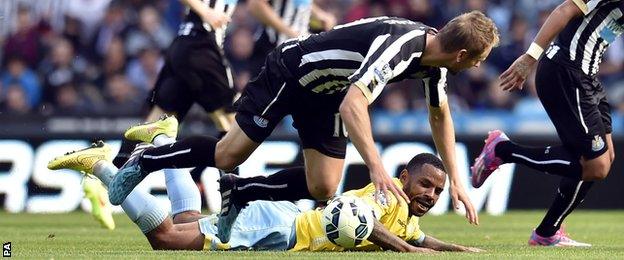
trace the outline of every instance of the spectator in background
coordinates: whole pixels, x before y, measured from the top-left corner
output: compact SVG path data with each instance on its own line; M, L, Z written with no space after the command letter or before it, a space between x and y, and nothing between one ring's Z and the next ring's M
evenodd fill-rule
M384 111L391 114L398 115L408 112L409 105L405 97L405 93L399 88L389 88L387 93L382 97L381 108Z
M498 110L511 111L515 104L514 94L503 90L499 88L500 81L496 78L491 78L486 80L487 89L484 93L485 95L485 99L482 106L483 109L494 110Z
M27 96L23 89L23 87L18 84L20 83L14 83L8 86L7 85L6 93L2 109L6 114L15 115L24 115L30 113L31 109L28 103Z
M8 37L3 49L5 55L17 55L21 56L30 68L35 68L40 60L40 40L41 34L34 21L29 7L25 5L20 5L18 8L16 20L16 31ZM1 19L0 22L4 22Z
M92 52L90 56L87 56L92 60L98 62L108 58L107 56L110 48L114 41L124 37L128 29L128 22L124 14L124 7L122 4L113 2L107 10L102 23L96 29L90 44L90 49Z
M126 42L126 48L127 52L130 56L134 56L138 55L139 51L149 46L156 46L160 49L166 49L173 39L174 35L173 32L162 23L160 15L154 7L150 6L144 6L139 13L139 22L138 27L129 31Z
M56 93L55 93L58 87L69 82L82 82L84 79L84 74L87 69L87 62L79 56L75 54L73 47L69 41L63 38L58 38L53 42L51 51L48 56L42 63L39 70L43 78L44 86L43 98L45 102L53 103L55 99Z
M426 0L407 0L406 4L408 8L406 14L409 19L416 21L418 21L436 28L440 28L444 25L446 21L440 18L443 18L435 5L434 6L434 1ZM401 4L395 4L396 9L406 10L405 5ZM393 1L396 3L400 3L402 1Z
M107 114L118 116L138 116L142 114L141 108L144 102L143 101L144 96L140 95L137 92L136 88L132 86L123 74L116 74L107 79L105 94L108 103Z
M70 116L89 115L93 113L93 107L87 103L85 99L83 98L74 84L70 82L59 86L56 92L53 114L59 115Z
M529 25L525 19L521 16L517 15L511 19L511 23L508 34L509 37L503 45L493 51L493 57L489 60L496 68L497 70L502 71L512 64L515 58L523 54L531 39L527 37L529 30Z
M61 33L61 36L69 41L76 53L82 54L92 52L87 49L83 48L84 45L82 39L82 30L83 24L77 19L73 17L69 16L65 16L65 25Z
M140 92L147 93L152 89L156 82L160 70L163 66L164 62L163 58L158 49L152 47L148 47L139 51L138 57L132 60L128 65L126 72L126 76L132 85L139 89Z
M116 74L125 73L126 69L126 63L127 57L124 46L124 43L122 39L118 37L114 37L111 41L107 49L105 54L103 63L100 69L100 74L94 81L96 86L101 89L104 89L106 84L106 79L111 77Z
M249 65L249 60L253 54L254 42L252 33L247 27L239 27L233 31L226 46L226 55L234 72L235 80L235 87L241 92L251 75Z
M111 0L70 0L66 7L66 15L74 18L82 24L81 29L81 42L85 43L90 40L99 23L100 23L104 16L107 8Z
M30 110L35 107L40 103L41 97L41 88L39 80L36 74L32 70L28 68L24 60L17 56L12 56L7 59L7 70L2 73L0 77L3 86L11 86L20 88L25 96L27 105Z
M484 93L488 88L489 81L492 77L488 75L484 65L477 68L472 69L463 73L459 74L454 82L458 84L452 89L457 92L457 95L465 99L468 104L471 108L482 107L484 106Z

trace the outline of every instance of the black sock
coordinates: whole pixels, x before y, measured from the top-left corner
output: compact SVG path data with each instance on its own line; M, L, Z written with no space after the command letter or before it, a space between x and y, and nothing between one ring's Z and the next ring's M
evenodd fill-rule
M149 173L155 171L168 168L185 168L206 166L211 167L215 167L215 150L218 139L208 136L195 136L186 138L169 145L165 145L146 150L143 154L140 160L141 165L144 171Z
M580 163L580 156L576 156L563 146L535 147L527 147L516 144L510 141L505 141L498 144L495 149L496 156L500 158L506 163L519 163L540 171L559 176L580 180L582 176L582 167Z
M311 195L308 190L304 167L295 167L291 168L285 169L268 176L257 176L249 178L242 178L238 180L236 185L237 187L236 199L242 202L247 202L257 200L267 200L280 201L284 200L289 201L294 201L302 199L314 199Z
M541 236L546 237L553 236L560 227L564 220L583 200L592 186L594 182L588 182L567 178L562 178L554 201L553 202L544 218L540 224L536 229L536 233Z
M123 137L121 146L119 151L115 158L113 160L113 164L118 168L120 168L129 158L136 145L140 142L136 141L131 141L124 138Z

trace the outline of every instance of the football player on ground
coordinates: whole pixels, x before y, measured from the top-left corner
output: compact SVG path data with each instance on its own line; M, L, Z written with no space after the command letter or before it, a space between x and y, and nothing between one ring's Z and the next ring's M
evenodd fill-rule
M218 216L214 215L187 223L175 224L164 209L159 206L154 196L135 189L121 205L131 220L135 222L145 235L153 249L186 250L247 250L340 251L345 249L330 242L326 236L320 220L322 213L321 209L302 212L291 202L258 201L252 202L240 212L236 218L227 220L232 222L227 230L219 230L216 225ZM358 197L371 207L376 217L369 239L356 246L355 250L389 250L405 252L461 251L468 252L481 252L481 249L446 243L427 235L420 230L419 220L436 202L444 187L446 175L442 161L432 154L420 154L412 158L398 178L391 179L412 201L408 204L402 199L392 196L387 197L381 202L374 199L377 190L372 183L361 189L350 191L344 194ZM109 184L118 169L109 161L110 148L101 141L88 148L53 159L47 167L51 169L72 169L97 176L105 184Z
M498 130L490 132L483 150L472 169L473 177L473 186L478 187L501 165L507 163L519 163L537 170L562 177L553 202L546 215L529 239L529 244L536 246L567 246L586 247L592 245L572 240L563 230L562 224L565 219L583 200L595 181L606 178L615 156L611 133L612 129L610 111L605 90L598 80L597 75L600 61L604 52L612 41L624 31L624 1L606 0L566 0L553 11L541 28L526 54L519 57L501 76L501 87L505 90L520 90L529 74L537 63L535 80L538 96L556 129L563 144L543 147L527 147L511 142L503 132ZM544 47L548 49L542 58Z
M368 167L372 182L381 195L390 192L409 203L410 199L394 182L383 166L372 136L368 107L379 95L387 84L409 78L423 79L428 104L432 138L450 176L450 192L453 204L458 209L460 201L464 204L469 222L478 225L478 216L460 181L455 158L455 135L446 94L446 73L454 73L480 65L498 43L498 32L492 20L476 10L456 17L439 31L423 24L405 19L386 17L369 18L336 27L328 32L286 41L268 56L263 71L246 87L242 96L237 102L237 114L231 130L220 140L211 137L199 136L183 139L170 145L144 149L136 149L133 157L122 167L109 186L110 201L118 205L148 173L165 168L206 166L219 168L226 171L231 170L246 160L250 155L271 133L284 116L291 114L303 146L305 166L285 169L267 177L263 176L245 179L221 190L222 194L228 192L237 199L223 200L222 214L227 215L233 208L235 214L245 203L236 205L236 201L251 201L256 199L283 200L315 199L325 200L333 196L341 179L347 142L347 133ZM159 125L158 121L152 125L144 125L130 131L146 133L139 140L151 142L148 138L151 128Z

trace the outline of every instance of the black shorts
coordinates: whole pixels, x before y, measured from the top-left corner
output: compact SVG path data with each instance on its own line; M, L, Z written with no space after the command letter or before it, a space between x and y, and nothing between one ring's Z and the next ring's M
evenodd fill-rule
M167 51L164 66L160 72L154 89L150 98L151 105L156 105L169 112L175 112L179 118L183 118L194 103L198 103L208 112L212 112L223 107L226 111L233 111L233 100L236 93L233 87L231 72L222 50L215 41L214 34L206 32L198 32L188 36L178 36L173 42Z
M537 91L540 100L554 125L563 144L577 154L587 159L594 159L607 151L606 134L611 133L612 129L610 107L607 102L605 90L597 79L586 75L579 70L569 68L547 58L543 58L539 62L535 79Z
M317 95L302 91L298 88L296 83L284 68L279 57L279 50L270 53L262 70L256 77L249 82L241 96L236 103L236 120L238 124L245 133L249 137L255 142L260 143L266 139L281 120L287 115L292 115L293 125L297 130L304 149L314 149L327 156L341 159L345 158L347 140L346 131L337 110L343 97L333 97Z

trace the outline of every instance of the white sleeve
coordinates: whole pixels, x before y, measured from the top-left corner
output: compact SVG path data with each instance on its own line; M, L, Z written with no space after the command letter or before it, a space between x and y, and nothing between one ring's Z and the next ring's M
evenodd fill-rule
M447 83L447 68L440 68L427 78L423 78L425 94L426 99L429 106L434 107L439 107L447 101L447 93L446 89Z

